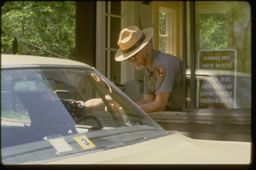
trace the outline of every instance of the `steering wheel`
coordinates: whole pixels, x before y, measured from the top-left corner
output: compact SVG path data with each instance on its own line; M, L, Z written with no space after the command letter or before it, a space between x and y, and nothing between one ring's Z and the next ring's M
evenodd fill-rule
M94 130L100 129L104 128L103 127L100 121L97 117L93 116L88 116L87 114L86 106L82 105L75 100L66 99L62 99L62 101L68 111L72 116L72 117L78 125L80 123L82 124L84 121L84 125L88 125L86 124L92 125L97 124L97 126L90 128Z
M103 128L103 127L99 119L94 116L83 116L76 121L78 123L84 122L85 125L88 124L93 125L92 122L95 123L97 123L97 126L93 126L92 128L89 128L93 130L98 130ZM87 123L86 122L87 120Z

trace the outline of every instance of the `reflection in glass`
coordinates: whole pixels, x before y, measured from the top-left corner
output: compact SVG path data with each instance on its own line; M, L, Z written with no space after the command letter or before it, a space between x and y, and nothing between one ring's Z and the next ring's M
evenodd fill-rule
M165 37L160 37L160 51L165 52L166 52L166 50L167 38Z
M196 87L195 94L196 108L249 109L251 108L251 83L252 79L251 72L251 53L250 49L251 45L251 25L250 8L248 3L239 1L237 2L196 2L195 10L196 18L196 28L196 48L195 83ZM190 98L190 81L187 81L187 94L186 103L188 107L192 101ZM187 71L187 79L190 79L190 72Z
M228 15L224 14L216 13L213 13L209 14L200 14L200 49L221 49L228 48L229 30L229 20Z

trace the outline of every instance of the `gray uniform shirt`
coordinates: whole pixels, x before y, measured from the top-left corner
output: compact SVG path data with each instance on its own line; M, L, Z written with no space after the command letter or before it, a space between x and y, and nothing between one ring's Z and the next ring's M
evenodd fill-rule
M182 64L181 60L174 56L160 52L160 51L153 50L152 53L152 62L151 69L145 69L144 82L144 93L147 94L153 94L157 96L161 93L171 93L169 98L168 105L169 110L179 110L182 108L183 104L183 93L184 93L183 89Z

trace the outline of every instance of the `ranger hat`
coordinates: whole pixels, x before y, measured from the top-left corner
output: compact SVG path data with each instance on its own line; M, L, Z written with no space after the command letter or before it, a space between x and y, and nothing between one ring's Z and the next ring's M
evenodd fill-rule
M134 55L146 46L147 44L151 39L153 35L154 31L154 30L152 27L141 30L136 26L129 26L131 27L124 28L120 33L118 43L119 49L116 53L115 56L115 60L118 61L122 61L126 60Z

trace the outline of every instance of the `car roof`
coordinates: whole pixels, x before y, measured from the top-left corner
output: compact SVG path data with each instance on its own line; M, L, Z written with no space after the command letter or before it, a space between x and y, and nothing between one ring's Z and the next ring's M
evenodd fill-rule
M17 55L5 54L1 54L1 67L22 67L41 66L72 66L83 67L92 68L92 67L84 63L68 59L64 59L52 57L35 56L29 55Z
M251 75L247 73L246 73L231 71L216 70L210 69L196 69L195 71L195 75L200 76L210 76L225 75L229 75L233 76L237 75L238 76L251 77ZM186 75L189 76L190 76L191 72L191 70L189 69L186 70Z

